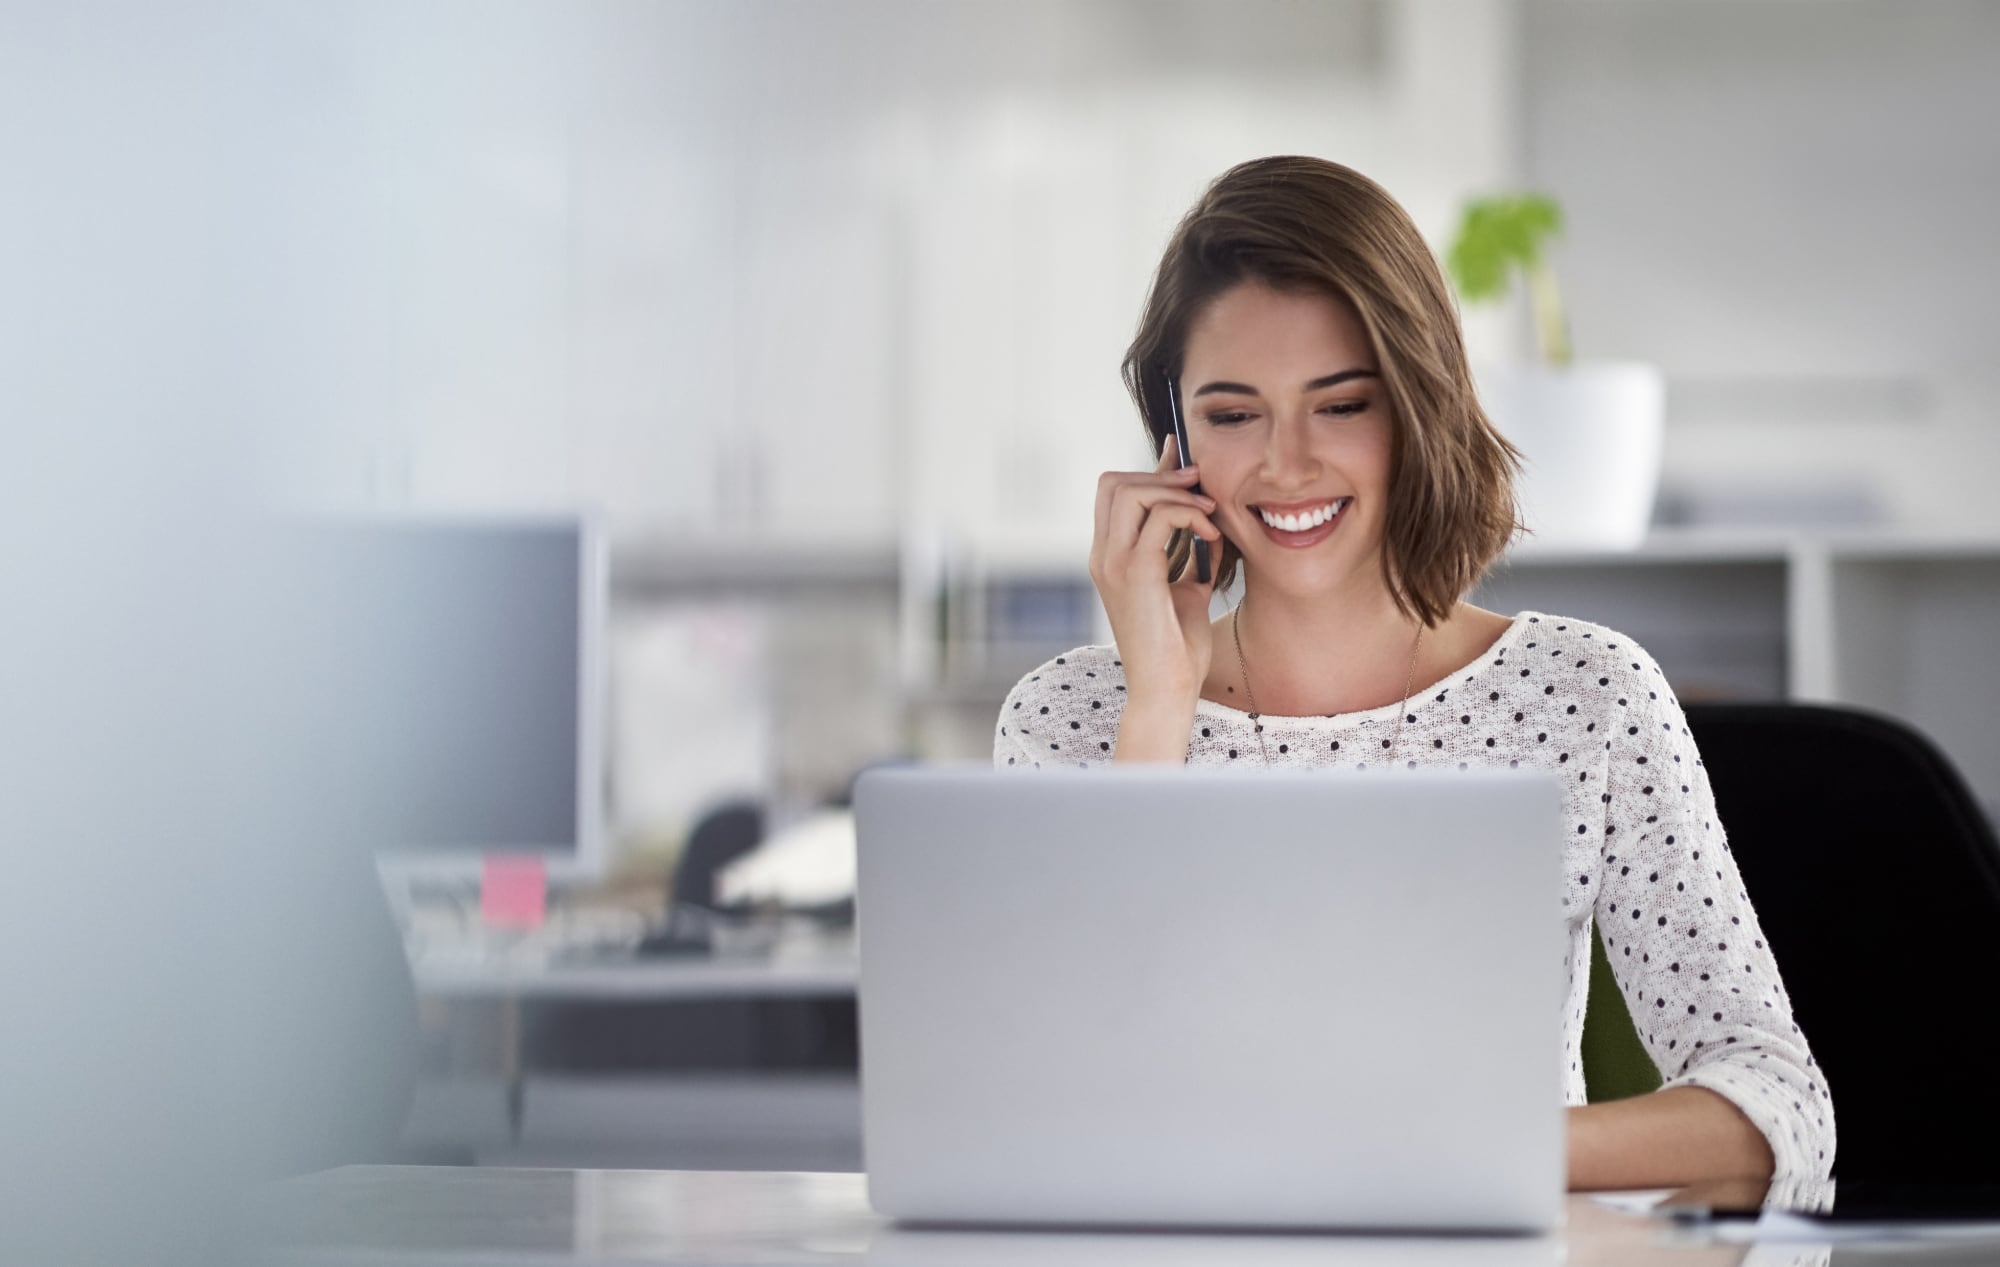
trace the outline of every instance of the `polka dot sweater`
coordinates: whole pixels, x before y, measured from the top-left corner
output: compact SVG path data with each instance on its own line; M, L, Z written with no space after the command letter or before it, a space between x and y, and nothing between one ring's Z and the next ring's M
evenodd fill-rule
M1681 711L1656 663L1625 635L1584 621L1525 611L1478 661L1413 693L1407 705L1325 717L1260 717L1205 700L1198 703L1186 759L1195 765L1281 765L1339 772L1387 766L1459 769L1500 766L1550 771L1564 787L1562 906L1569 930L1568 985L1563 1016L1566 1103L1586 1101L1579 1049L1587 995L1593 918L1640 1036L1668 1085L1704 1085L1738 1105L1770 1141L1779 1183L1814 1183L1828 1176L1836 1153L1833 1108L1715 816L1712 792ZM1108 763L1113 755L1126 687L1115 646L1085 646L1035 668L1011 690L996 721L994 762L1002 771Z

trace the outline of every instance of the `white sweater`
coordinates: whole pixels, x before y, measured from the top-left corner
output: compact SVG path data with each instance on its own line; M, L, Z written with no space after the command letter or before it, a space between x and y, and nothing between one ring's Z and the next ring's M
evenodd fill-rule
M1563 1018L1566 1103L1586 1101L1579 1050L1587 997L1592 919L1601 925L1606 951L1642 1040L1669 1085L1706 1086L1739 1106L1771 1143L1778 1184L1813 1184L1829 1175L1836 1148L1831 1098L1800 1029L1715 814L1712 791L1678 704L1654 660L1625 635L1584 621L1525 611L1478 661L1413 693L1399 724L1399 705L1325 717L1260 717L1205 700L1199 702L1187 752L1190 765L1260 764L1258 727L1271 764L1343 771L1383 765L1393 748L1397 764L1415 768L1515 767L1553 771L1564 785L1564 907L1569 933L1569 984ZM1115 646L1085 646L1039 666L1013 687L996 721L994 762L1002 770L1066 764L1086 767L1111 761L1126 692Z

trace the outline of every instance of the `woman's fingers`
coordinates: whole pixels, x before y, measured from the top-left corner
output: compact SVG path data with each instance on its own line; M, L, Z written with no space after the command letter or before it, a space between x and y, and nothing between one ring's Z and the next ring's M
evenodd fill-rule
M1192 467L1183 469L1165 469L1154 472L1108 471L1100 475L1095 506L1095 533L1100 540L1106 536L1110 527L1114 500L1126 494L1124 490L1137 487L1186 490L1199 481L1199 471Z
M1215 543L1222 537L1207 516L1216 509L1216 502L1193 489L1199 480L1199 469L1180 466L1176 438L1170 435L1163 442L1159 462L1152 472L1110 471L1100 477L1095 509L1095 537L1092 554L1092 576L1128 576L1134 559L1140 560L1148 572L1159 567L1167 543L1175 530L1185 528Z
M1106 544L1115 549L1131 549L1141 541L1144 529L1154 516L1170 506L1204 515L1215 510L1216 503L1204 495L1177 488L1148 484L1132 484L1121 487L1113 496L1105 538Z
M1200 510L1178 503L1166 503L1155 506L1148 515L1138 537L1136 550L1142 558L1163 555L1176 531L1185 529L1214 544L1220 541L1221 534L1207 515Z
M1221 533L1209 518L1217 503L1203 495L1152 485L1132 485L1121 488L1111 504L1107 529L1093 544L1090 569L1094 580L1121 585L1138 576L1159 575L1163 570L1166 547L1175 530L1184 528L1215 544L1221 542Z

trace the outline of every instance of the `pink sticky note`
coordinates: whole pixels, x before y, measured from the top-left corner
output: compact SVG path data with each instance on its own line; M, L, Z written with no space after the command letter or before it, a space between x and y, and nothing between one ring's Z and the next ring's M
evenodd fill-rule
M546 916L547 880L544 858L533 855L487 855L483 861L481 892L481 909L484 922L494 925L521 927L539 926Z

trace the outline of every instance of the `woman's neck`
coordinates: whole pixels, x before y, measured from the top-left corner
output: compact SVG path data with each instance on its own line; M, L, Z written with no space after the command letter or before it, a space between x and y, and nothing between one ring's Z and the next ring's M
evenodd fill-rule
M1424 642L1435 641L1431 634L1419 639L1419 621L1399 611L1384 586L1372 586L1340 596L1299 597L1246 582L1246 596L1237 612L1225 618L1208 697L1247 710L1253 695L1258 711L1274 716L1317 716L1368 710L1399 702L1410 688ZM1240 633L1242 655L1239 663L1235 641Z

